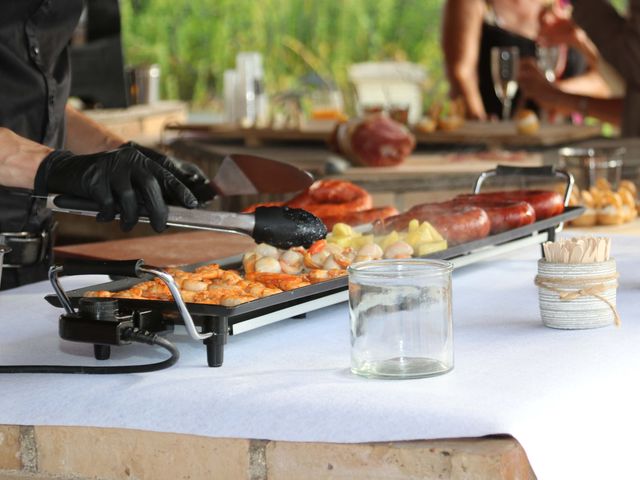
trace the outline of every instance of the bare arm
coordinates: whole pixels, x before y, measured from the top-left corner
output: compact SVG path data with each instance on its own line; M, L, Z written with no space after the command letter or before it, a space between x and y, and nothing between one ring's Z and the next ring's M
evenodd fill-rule
M0 185L11 187L32 189L37 169L41 162L53 149L20 136L8 129L0 127ZM125 140L109 131L105 128L78 111L67 105L66 110L67 140L66 148L77 154L84 154L95 153L116 148L123 144Z
M592 68L583 74L577 76L559 80L555 82L556 86L561 90L568 93L603 98L607 98L611 96L611 91L610 87L597 68Z
M42 161L52 150L52 149L22 137L8 129L0 127L0 185L8 187L31 189L33 188L35 176L39 165Z
M117 148L125 142L125 140L72 107L67 105L65 110L66 118L67 136L65 148L77 154L88 154L111 150Z
M600 72L601 57L597 48L583 29L579 28L572 19L570 10L557 7L543 9L539 17L540 27L537 41L543 45L566 45L574 48L583 54L587 62L587 70L578 76L557 80L554 84L560 89L569 93L587 95L594 97L608 97L612 94L610 87Z
M530 60L524 60L521 64L518 82L527 98L531 98L543 108L565 114L570 114L576 112L618 125L622 122L623 107L624 103L623 98L594 98L590 96L581 95L564 92L554 85L548 82L544 76L538 69L534 62Z
M464 100L468 118L485 119L486 115L478 85L477 67L482 24L484 12L484 2L480 0L449 0L445 3L442 30L442 42L448 79L450 83L451 95L452 99L461 95Z

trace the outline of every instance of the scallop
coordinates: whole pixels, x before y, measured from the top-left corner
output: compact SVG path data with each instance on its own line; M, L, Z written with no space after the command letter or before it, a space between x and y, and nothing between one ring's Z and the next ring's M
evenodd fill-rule
M276 258L268 256L257 259L255 266L255 271L262 273L281 273L282 269L280 263Z
M277 248L271 245L265 243L261 243L256 246L255 252L258 257L269 257L277 259L279 256L279 252Z
M393 243L386 248L384 252L384 258L391 259L409 258L413 255L414 251L412 247L407 243L401 240L400 240Z
M304 258L302 254L296 251L290 250L286 250L280 258L280 262L281 268L284 273L291 274L297 274L301 272L303 268L303 262Z

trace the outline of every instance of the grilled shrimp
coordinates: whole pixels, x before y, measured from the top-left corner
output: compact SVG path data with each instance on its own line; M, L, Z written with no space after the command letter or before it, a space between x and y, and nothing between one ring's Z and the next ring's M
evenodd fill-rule
M281 289L282 290L290 290L311 284L302 276L293 275L281 273L255 272L251 274L247 274L247 279L262 283L268 287Z

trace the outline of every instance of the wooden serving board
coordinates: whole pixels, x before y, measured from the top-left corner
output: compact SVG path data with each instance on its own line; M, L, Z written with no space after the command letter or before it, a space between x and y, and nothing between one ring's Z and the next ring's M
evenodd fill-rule
M494 169L498 165L503 165L523 167L536 167L544 165L542 154L530 152L508 152L500 150L478 153L424 154L414 154L406 158L404 162L398 165L387 167L349 167L341 174L341 178L354 181L388 180L392 178L399 179L414 179L424 175L467 174L478 174L485 171Z
M517 133L515 122L491 122L467 121L459 128L452 131L438 131L427 133L414 131L418 144L479 144L493 146L526 147L541 147L565 144L600 136L602 127L596 126L583 126L563 124L542 124L538 133L534 135L524 135Z
M242 141L248 146L257 146L271 142L314 142L323 143L327 142L333 130L333 126L321 128L305 129L298 129L250 128L244 128L238 125L222 124L175 124L166 126L166 130L175 131L192 136L205 137L212 140L235 141Z
M485 145L491 147L544 147L564 144L597 137L601 134L600 126L582 126L562 124L543 124L536 135L526 135L518 134L514 122L489 122L467 121L458 129L451 131L437 131L429 133L413 131L418 145L445 144ZM312 128L290 129L256 128L243 128L237 125L221 124L180 124L165 127L169 130L205 137L215 140L237 140L251 146L272 142L328 142L334 125L316 126Z
M227 257L243 253L252 249L255 245L252 239L246 236L213 232L199 231L159 235L65 246L55 247L54 252L56 258L71 258L93 260L115 260L144 259L147 264L163 267L186 265Z

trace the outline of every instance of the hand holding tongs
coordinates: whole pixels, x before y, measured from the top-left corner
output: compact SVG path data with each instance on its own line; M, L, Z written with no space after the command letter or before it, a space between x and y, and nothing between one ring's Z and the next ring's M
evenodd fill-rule
M326 227L321 220L305 210L286 207L258 207L253 214L222 212L174 207L170 206L166 224L171 226L236 233L244 234L250 236L258 243L264 242L284 249L300 245L308 247L315 241L325 237L327 233ZM87 216L96 216L98 207L93 201L64 195L52 195L47 198L47 207L55 211ZM139 221L149 223L149 218L141 209Z
M48 156L39 169L36 184L36 194L55 191L73 194L47 195L47 205L51 210L94 217L101 209L97 203L86 198L109 198L106 220L111 220L117 212L125 229L130 229L137 220L149 223L159 232L165 225L247 234L259 242L265 242L283 248L300 245L307 246L326 235L326 229L319 219L305 211L278 207L258 208L254 215L168 207L168 217L161 195L179 194L182 204L189 207L195 200L182 184L170 174L130 149L122 149L117 151L76 157L69 152L57 151ZM225 157L214 178L198 186L211 190L210 197L246 194L295 192L309 187L313 180L309 174L289 164L253 156L233 154ZM155 177L167 190L162 192L148 182ZM113 212L114 200L122 205L122 211ZM135 204L136 198L145 202L149 210Z

